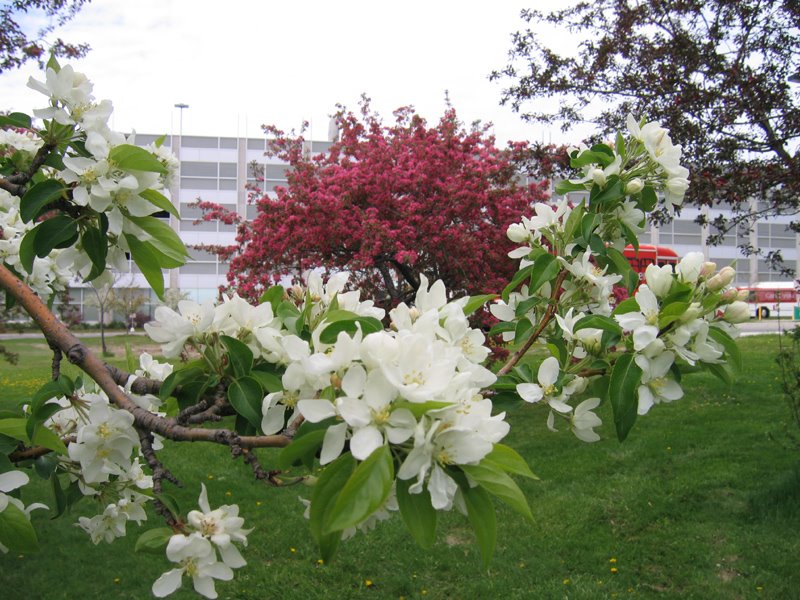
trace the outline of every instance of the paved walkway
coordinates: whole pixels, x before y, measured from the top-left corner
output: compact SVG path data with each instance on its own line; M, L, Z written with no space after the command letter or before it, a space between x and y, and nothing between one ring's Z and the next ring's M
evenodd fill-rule
M38 339L43 337L42 333L34 332L28 333L0 333L0 340L33 339ZM80 330L71 332L78 338L100 338L100 332L96 330ZM127 331L116 330L104 332L106 337L113 337L127 334ZM145 336L144 332L140 329L132 335Z

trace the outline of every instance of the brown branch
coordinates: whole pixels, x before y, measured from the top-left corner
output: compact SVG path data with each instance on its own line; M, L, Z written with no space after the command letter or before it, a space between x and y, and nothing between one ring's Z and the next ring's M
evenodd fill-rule
M191 428L180 425L174 418L161 417L136 405L118 385L102 361L84 346L50 311L37 295L23 282L15 277L4 265L0 265L0 284L26 311L41 330L49 343L61 349L71 363L75 364L94 380L116 406L131 413L134 417L136 426L175 441L202 441L230 445L238 445L243 448L266 447L284 447L290 443L290 438L282 435L260 436L240 436L233 431L222 429Z
M52 449L42 446L36 446L32 447L24 447L20 450L16 450L8 455L9 460L13 463L17 463L29 460L35 460L35 459L53 452ZM75 441L76 437L72 435L62 439L62 441L67 445Z
M10 176L5 179L0 179L0 186L11 194L15 196L21 197L25 190L25 186L45 162L52 150L56 149L56 145L51 143L45 143L39 149L26 172Z
M516 351L502 368L497 373L497 377L507 374L519 361L527 352L548 325L555 315L558 299L561 294L561 287L568 273L567 269L562 269L554 283L549 304L543 316L534 332L521 348Z
M263 469L254 452L250 450L243 450L242 453L243 454L245 463L250 466L256 479L260 481L265 481L274 486L282 486L283 484L277 477L282 472L278 470L267 471Z
M60 376L60 365L63 355L60 349L56 346L51 345L50 347L53 352L53 356L51 368L51 377L53 381L57 381Z
M163 382L158 380L141 377L136 377L132 383L130 388L132 392L138 395L158 395ZM112 365L106 363L105 367L117 385L125 387L132 376L133 375Z

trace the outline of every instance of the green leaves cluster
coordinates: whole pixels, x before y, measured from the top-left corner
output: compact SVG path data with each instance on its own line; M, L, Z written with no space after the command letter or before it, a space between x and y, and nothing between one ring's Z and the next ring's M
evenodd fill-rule
M332 560L344 532L363 523L385 505L394 487L401 516L413 538L423 548L430 549L436 538L437 510L432 506L430 493L425 486L419 493L411 493L413 481L395 479L398 459L392 456L389 446L383 445L359 464L348 451L323 468L315 484L311 499L310 528L324 561ZM492 452L477 465L442 466L447 474L457 482L485 564L490 562L496 542L496 518L492 495L532 522L533 517L524 495L509 474L537 479L525 462L513 449L497 443ZM317 427L299 431L295 441L282 451L279 463L283 469L300 462L310 465L324 438L324 428Z

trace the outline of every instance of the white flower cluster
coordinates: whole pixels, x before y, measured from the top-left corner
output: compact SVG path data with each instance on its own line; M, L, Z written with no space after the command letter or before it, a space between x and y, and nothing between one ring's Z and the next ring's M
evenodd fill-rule
M358 291L342 292L348 274L335 274L324 286L318 274L308 274L307 287L290 290L292 296L303 299L298 312L306 314L312 331L308 341L292 332L267 303L254 307L235 295L217 306L182 301L177 312L165 307L157 308L155 321L145 325L147 334L161 345L166 356L177 356L186 344L202 349L216 343L222 333L246 342L255 356L286 367L282 377L283 391L267 394L262 404L262 432L274 435L285 427L287 411L293 411L312 423L333 419L324 437L320 461L324 465L338 458L348 442L351 454L361 461L387 442L406 456L397 477L417 480L410 491L419 492L427 485L435 508L450 508L457 486L444 470L444 466L478 463L509 430L503 414L491 416L492 403L479 392L495 381L495 375L481 365L489 353L482 331L471 328L463 310L467 298L448 303L442 281L430 285L423 275L413 308L403 304L390 311L391 329L365 334L340 332L332 345L321 341L322 332L333 323L326 319L332 306L363 317L383 318L384 312L369 302L361 302Z
M247 536L251 530L243 528L244 520L238 516L238 505L225 505L213 510L210 507L205 486L201 483L201 492L198 503L200 509L189 512L187 520L189 528L194 530L187 534L175 534L169 540L166 550L167 558L180 566L161 575L153 584L152 591L155 596L164 597L174 592L181 586L183 575L191 576L195 591L207 598L217 598L214 579L227 581L233 579L233 569L245 566L246 562L234 542L247 546Z
M357 460L364 460L387 442L405 457L397 474L401 480L417 479L409 491L418 494L426 486L436 509L450 509L458 485L443 469L449 465L476 464L492 450L492 446L506 435L509 429L503 414L491 416L491 400L482 397L480 391L495 381L495 375L480 365L488 354L483 333L470 327L463 310L465 299L448 303L443 283L438 281L428 288L428 280L422 275L414 307L401 304L390 312L392 330L351 337L341 332L334 347L316 346L287 368L283 383L286 389L294 391L298 412L311 423L331 418L340 421L327 429L323 443L320 462L326 464L339 456L348 440L350 452ZM326 398L322 392L333 383L335 398ZM265 399L265 415L273 409L274 397Z
M28 273L21 265L19 253L23 237L37 224L23 222L19 212L19 199L4 190L0 189L0 260L22 277L23 281L46 301L52 293L65 290L72 275L57 259L65 250L53 250L49 256L34 258L32 273ZM12 146L16 143L27 140L27 136L18 135L13 137L5 136L5 149L14 148L19 152L28 153L27 145ZM0 140L0 154L2 154L3 142ZM0 134L9 133L0 129ZM34 153L35 149L29 148Z
M90 81L81 73L76 72L69 64L57 70L51 67L47 69L44 83L31 77L27 86L49 97L50 107L34 110L34 115L43 119L51 119L62 125L75 127L74 139L84 139L85 154L67 153L62 157L64 168L53 173L56 177L72 188L72 201L79 206L86 206L108 217L108 233L115 243L109 247L107 262L109 266L121 270L126 264L125 254L129 249L123 233L130 234L142 240L150 240L153 236L127 217L147 217L161 210L143 195L149 190L161 190L167 187L178 167L176 158L163 148L152 146L149 153L166 169L164 174L145 169L123 168L114 158L113 149L124 144L135 145L135 135L126 136L109 128L108 121L114 107L109 100L95 102ZM80 241L61 253L58 263L61 268L69 268L71 272L85 278L94 267Z
M74 434L75 440L67 446L69 459L79 469L68 469L77 480L83 494L101 499L114 497L115 501L107 504L102 512L92 517L80 517L77 525L87 533L95 544L101 541L112 542L115 538L124 536L126 521L134 521L138 524L147 519L143 506L150 498L142 492L153 488L152 476L146 474L140 462L140 444L137 432L133 426L134 418L129 412L115 408L103 392L94 393L79 387L70 398L60 397L48 401L64 407L46 421L44 425L63 438ZM137 370L135 376L165 377L173 370L171 365L155 361L148 353L142 353L140 360L141 369ZM156 410L160 402L155 396L128 394L136 403L148 410ZM130 387L133 377L125 389Z
M712 325L735 337L737 330L729 324L749 319L749 311L745 310L743 319L740 306L746 304L738 300L739 292L730 286L736 272L729 266L716 273L716 264L705 261L702 252L690 252L678 264L674 275L670 266L659 267L650 264L645 271L645 284L641 285L634 296L639 309L615 315L615 319L632 340L636 363L643 373L638 392L638 414L646 414L653 405L663 401L672 401L682 397L684 392L669 370L678 357L690 365L700 363L713 364L723 362L724 347L709 336ZM676 282L693 287L691 299L677 320L668 328L659 327L662 300L667 297ZM701 301L704 294L719 293L719 300L704 307Z

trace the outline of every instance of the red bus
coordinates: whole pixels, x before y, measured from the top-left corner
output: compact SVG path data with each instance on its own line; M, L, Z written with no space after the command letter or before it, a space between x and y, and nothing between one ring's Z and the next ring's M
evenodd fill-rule
M670 247L641 244L637 252L632 245L627 245L624 249L623 254L629 261L634 271L638 272L641 280L644 276L645 271L648 265L655 264L658 266L671 265L673 272L679 260L677 253Z
M751 317L760 318L768 318L773 311L779 316L792 317L794 308L800 299L795 282L759 282L749 286L742 286L737 289L749 292L747 301L751 310Z

